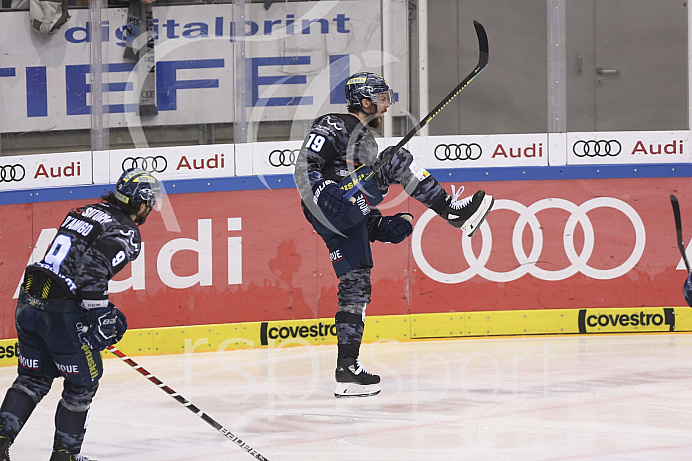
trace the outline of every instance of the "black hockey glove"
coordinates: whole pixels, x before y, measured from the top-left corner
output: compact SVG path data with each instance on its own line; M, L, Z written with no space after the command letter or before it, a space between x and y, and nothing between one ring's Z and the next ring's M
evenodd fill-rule
M319 183L313 187L313 200L328 217L335 218L347 212L353 205L349 200L345 198L343 190L339 188L335 182L330 180L326 180Z
M394 243L396 244L401 242L412 233L413 228L410 222L413 216L407 213L399 213L393 216L382 216L370 237L371 242L377 240L377 241Z
M107 347L116 343L122 338L127 328L127 323L125 315L110 302L108 307L89 309L88 313L91 323L84 333L80 333L80 340L91 349L99 352L103 350Z

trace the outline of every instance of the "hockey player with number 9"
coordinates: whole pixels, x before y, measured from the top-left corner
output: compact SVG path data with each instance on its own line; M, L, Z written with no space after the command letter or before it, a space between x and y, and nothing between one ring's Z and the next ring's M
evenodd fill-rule
M327 114L316 118L303 144L295 167L295 181L301 195L304 214L327 246L338 281L338 310L335 317L338 347L335 397L373 396L380 392L380 377L367 371L358 358L364 329L366 307L370 301L372 258L370 242L400 243L412 233L411 215L406 212L384 217L375 206L391 184L401 184L409 195L433 210L453 226L471 237L482 223L493 204L493 198L480 190L471 196L460 199L463 188L457 192L453 187L451 197L432 175L416 163L410 152L403 148L393 153L391 146L378 155L378 147L370 128L379 129L382 116L394 101L394 94L383 77L367 71L352 75L345 83L348 114ZM363 181L363 177L372 170L377 172L371 181ZM356 187L359 191L350 200L346 194Z
M89 461L80 452L86 430L90 405L97 390L103 369L100 352L121 339L127 328L126 317L108 300L108 281L141 252L141 239L138 226L144 223L150 212L160 204L162 189L157 179L143 169L132 169L123 173L116 185L116 190L103 196L103 202L72 209L66 216L42 261L30 265L26 268L17 303L15 318L19 345L18 376L8 390L0 408L0 461L9 461L9 448L36 406L49 391L54 378L64 377L62 397L55 412L55 433L51 461Z

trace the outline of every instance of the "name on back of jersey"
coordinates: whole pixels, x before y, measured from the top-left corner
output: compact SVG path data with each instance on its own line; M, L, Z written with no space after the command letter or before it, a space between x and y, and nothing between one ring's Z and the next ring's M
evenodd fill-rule
M86 237L94 229L94 225L85 221L76 218L72 216L68 215L65 219L65 221L61 224L61 228L71 230L77 233Z
M104 224L103 223L113 222L112 216L107 212L98 208L92 207L85 207L74 209L72 213L67 216L61 226L61 228L71 230L86 237L93 230L94 226L93 222ZM86 218L90 221L81 220L80 217Z
M112 216L107 212L97 208L89 207L83 208L82 214L83 216L101 224L113 221Z

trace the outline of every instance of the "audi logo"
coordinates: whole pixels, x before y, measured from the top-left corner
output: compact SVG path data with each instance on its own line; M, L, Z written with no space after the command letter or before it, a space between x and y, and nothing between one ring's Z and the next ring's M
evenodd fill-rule
M0 165L0 182L19 182L23 180L25 176L25 169L22 165L18 164L12 165Z
M163 173L167 168L167 161L165 157L161 156L148 156L146 157L128 157L123 160L122 165L123 172L132 168L140 168L150 173Z
M151 99L155 97L155 91L151 90L146 90L148 91L141 91L140 95L142 99L143 98Z
M511 242L518 265L503 272L492 270L486 266L490 256L494 239L490 226L487 221L481 225L482 247L474 252L470 238L462 238L462 250L469 267L457 273L448 273L433 267L426 259L422 250L421 242L426 226L437 214L431 210L426 211L417 222L412 237L412 253L417 264L428 277L438 282L451 284L464 282L477 275L492 282L507 282L516 280L527 274L546 281L560 281L579 273L594 279L607 280L623 276L636 266L644 252L646 233L642 219L630 205L618 199L610 197L598 197L577 205L565 199L552 198L542 199L527 207L515 201L499 199L494 202L493 211L502 210L511 210L519 215L514 227ZM586 213L597 208L611 208L626 216L634 228L635 242L630 256L617 267L606 269L595 268L589 265L595 245L595 237L594 226ZM565 225L562 239L566 255L570 263L567 267L554 269L541 268L536 263L540 260L544 242L543 235L543 228L536 215L540 211L549 209L561 209L571 213ZM523 240L524 230L528 224L533 237L533 243L530 253L526 254ZM575 230L578 222L583 232L583 242L580 253L574 240Z
M295 165L300 149L285 149L283 150L274 150L270 153L268 158L271 166L275 167L290 166Z
M462 143L460 144L440 144L435 147L434 152L435 158L441 161L450 160L477 160L481 157L482 149L480 145L476 143L467 144Z
M622 150L622 147L619 141L615 140L580 140L575 142L572 148L574 154L578 157L597 157L616 156L620 154Z

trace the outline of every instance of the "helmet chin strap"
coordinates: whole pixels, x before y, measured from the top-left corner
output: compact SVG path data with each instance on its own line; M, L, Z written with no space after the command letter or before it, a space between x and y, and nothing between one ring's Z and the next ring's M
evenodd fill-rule
M371 127L377 129L380 127L376 120L378 116L377 104L373 100L367 99L371 103L373 108L374 108L374 112L368 113L362 103L359 110L364 116L360 117L363 124Z
M368 113L363 110L364 113L366 113L366 115L371 116L377 114L377 102L371 99L366 99L371 102L373 109L374 107L374 112L372 113ZM361 104L361 108L364 109L364 108Z
M371 101L374 112L370 113L366 112L362 106L362 113L366 115L363 119L363 123L372 128L376 129L380 129L380 124L378 121L378 117L381 115L378 115L377 105L375 102Z

